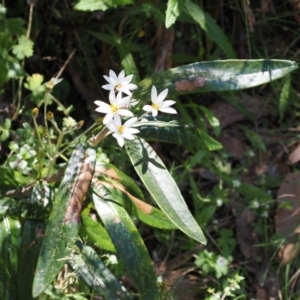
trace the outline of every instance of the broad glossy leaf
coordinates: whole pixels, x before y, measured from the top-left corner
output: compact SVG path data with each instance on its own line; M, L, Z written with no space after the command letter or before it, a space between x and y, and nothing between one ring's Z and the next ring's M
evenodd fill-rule
M0 255L1 261L0 270L0 287L3 286L3 290L0 288L0 299L17 299L17 289L16 285L17 279L17 273L18 255L19 247L21 236L21 226L20 222L16 219L11 218L7 216L3 216L5 217L0 221ZM9 297L6 296L9 295Z
M79 253L74 254L69 261L73 268L87 284L91 288L99 295L108 300L132 300L129 293L125 289L118 280L110 271L104 264L97 253L90 247L84 245L77 240L76 245L78 247Z
M283 84L279 98L279 110L280 118L282 121L288 104L289 96L291 88L291 76L287 76L285 79L284 84Z
M89 209L85 209L82 213L82 224L80 229L79 234L84 240L86 239L88 243L92 245L96 245L98 247L107 251L116 252L115 248L108 234L106 229L98 222L92 219L89 215Z
M162 118L152 119L154 118L144 118L135 126L142 132L138 135L149 141L157 141L175 144L182 146L189 149L202 149L211 151L215 150L222 149L222 145L207 134L205 132L194 127L178 121L177 120L163 121L162 122Z
M102 175L106 175L104 176L106 177L102 179L106 181L108 180L104 179L108 177L112 180L108 181L109 182L117 182L121 185L130 193L134 196L142 200L144 200L144 196L141 190L135 181L112 164L104 163L100 162L102 163L97 163L97 170L95 176Z
M135 197L126 191L120 184L114 183L104 185L100 180L100 185L105 186L106 191L107 191L105 199L117 202L126 210L128 214L136 216L139 220L150 226L161 229L175 229L177 228L162 211Z
M148 253L142 239L133 222L125 210L119 205L113 202L105 200L107 191L106 189L102 189L97 193L102 194L102 198L95 194L93 194L94 205L112 240L119 256L136 286L140 294L140 298L144 300L156 300L160 299L155 273Z
M8 198L3 198L5 199L0 199L0 216L6 214L11 216L20 217L28 219L47 219L49 215L50 212L49 207L38 206L38 205L31 203L29 203Z
M216 22L208 13L203 11L201 7L189 0L185 3L185 10L200 26L206 32L209 39L214 41L226 54L228 58L236 58L235 52L228 39L221 28L220 28Z
M80 226L80 218L82 203L89 187L93 172L96 156L95 149L91 148L86 148L84 144L79 144L73 152L70 159L63 179L56 194L42 244L33 285L33 297L39 296L47 287L58 273L63 265L64 260L70 253L68 246L72 245L77 237Z
M166 168L161 160L147 142L140 138L137 138L132 141L126 142L126 150L136 171L152 196L162 210L176 226L186 234L201 243L206 244L206 240L201 229L198 225L188 208L174 180Z
M143 100L150 100L150 93L152 85L156 85L158 93L167 88L169 89L168 98L178 95L194 93L198 93L216 91L220 91L239 90L254 87L280 78L297 69L298 65L295 62L286 60L277 60L261 59L259 60L224 60L195 63L178 67L154 74L150 77L143 80L138 84L138 89L133 92L133 98Z
M22 239L20 247L18 267L18 291L19 299L26 300L32 300L32 286L37 262L42 242L42 238L44 234L45 228L45 221L33 221L29 220L25 222L23 229Z

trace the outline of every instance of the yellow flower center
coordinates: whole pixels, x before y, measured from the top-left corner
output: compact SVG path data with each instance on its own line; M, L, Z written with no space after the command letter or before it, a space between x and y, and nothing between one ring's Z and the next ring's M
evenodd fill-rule
M124 132L124 127L122 125L118 127L118 133L121 134Z
M118 83L117 83L114 88L116 89L114 90L117 90L122 87L122 84Z
M158 105L153 103L152 106L155 110L159 110L159 106Z
M118 111L118 107L112 104L111 107L111 111L114 113Z

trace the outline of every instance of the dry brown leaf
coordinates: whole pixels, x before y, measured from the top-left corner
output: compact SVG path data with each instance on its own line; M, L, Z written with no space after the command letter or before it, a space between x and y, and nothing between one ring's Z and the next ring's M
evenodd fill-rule
M238 111L231 105L226 102L222 101L218 101L211 106L209 108L217 119L220 121L220 125L222 129L230 125L235 123L247 119L242 113ZM252 97L242 94L239 100L242 105L255 117L253 118L258 118L267 115L272 115L276 113L274 109L271 105L266 104L266 101L258 97Z
M229 134L223 134L216 139L222 144L224 149L232 154L234 158L240 158L244 156L245 155L246 145L240 141L236 138L228 135Z
M300 172L296 172L287 174L282 184L277 193L278 203L278 208L275 217L276 232L286 237L291 236L295 231L300 223ZM286 208L285 204L289 204L291 207L291 209Z
M278 253L278 257L279 257L283 265L286 265L291 262L296 255L299 251L299 246L293 243L289 243L287 244L282 246L279 251Z
M288 163L292 165L296 163L300 160L300 143L289 155Z
M256 246L259 242L258 237L254 229L253 225L256 219L255 213L251 210L246 209L240 202L236 201L231 203L233 213L236 218L236 236L237 242L240 247L242 254L248 259L253 259L257 262L262 260L262 252L260 248Z

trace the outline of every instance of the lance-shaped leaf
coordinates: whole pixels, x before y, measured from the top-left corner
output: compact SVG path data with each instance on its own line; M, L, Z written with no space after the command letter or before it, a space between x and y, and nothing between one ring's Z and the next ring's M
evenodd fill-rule
M221 149L222 145L207 134L205 132L194 127L178 121L177 120L163 121L159 118L156 119L150 118L148 120L145 117L141 122L137 123L136 127L140 130L140 134L145 140L152 141L157 141L175 144L180 145L186 148L191 149L202 149L211 151Z
M132 300L129 293L125 289L118 280L110 271L104 264L97 253L91 247L83 245L81 242L77 241L76 245L79 249L73 253L71 258L69 262L73 268L93 291L94 291L100 296L108 300Z
M186 234L201 243L206 244L206 240L201 229L193 217L186 204L174 180L159 157L150 146L147 142L140 138L137 138L132 141L126 143L126 150L136 171L152 196L162 210L176 226Z
M119 184L115 183L107 184L104 182L94 180L95 186L105 186L107 191L105 199L118 202L124 208L125 208L128 214L136 216L139 220L150 226L161 229L175 229L177 228L162 211L135 197L129 193Z
M79 232L79 235L90 244L92 245L96 245L98 247L107 251L116 252L115 248L105 228L98 222L94 220L89 216L89 211L90 211L87 207L82 213L82 225Z
M33 285L33 297L38 297L47 287L58 273L63 265L64 260L70 253L69 246L76 240L80 225L80 215L83 201L88 189L93 173L96 156L95 149L91 148L86 149L85 145L79 144L73 152L70 159L63 179L56 194L42 244Z
M281 78L299 67L295 62L286 60L275 60L261 59L259 60L224 60L195 63L178 67L168 70L162 72L156 73L149 78L145 79L138 84L138 89L133 92L133 97L142 100L149 100L152 85L155 85L159 92L167 88L169 89L168 98L174 96L183 94L198 93L216 91L220 91L239 90L254 87Z
M21 232L20 228L21 226L19 221L14 219L7 216L3 216L5 217L0 221L0 299L17 299L17 285L16 287L17 279L17 272L18 254Z
M38 257L45 229L45 221L34 221L28 220L25 224L23 230L22 239L20 247L18 266L18 291L19 299L26 300L32 300L32 286Z
M155 273L151 261L144 243L132 220L127 213L126 210L119 205L113 202L105 200L107 191L104 187L99 191L99 185L97 189L98 194L102 194L103 199L94 193L93 196L94 205L112 240L117 251L119 257L122 261L135 284L140 294L140 298L144 300L156 300L160 299Z

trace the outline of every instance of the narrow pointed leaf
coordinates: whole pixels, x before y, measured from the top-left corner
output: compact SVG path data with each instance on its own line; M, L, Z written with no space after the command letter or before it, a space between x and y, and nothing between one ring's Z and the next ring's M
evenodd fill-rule
M211 151L216 150L222 149L222 145L207 134L205 132L194 127L178 121L177 120L163 121L160 119L153 119L149 118L148 120L144 118L141 122L138 123L136 127L142 132L139 135L148 141L157 141L175 144L182 146L189 149L202 149Z
M18 255L21 233L21 225L19 221L8 216L4 216L0 222L0 286L0 299L17 299L17 271Z
M18 267L18 291L19 299L26 300L32 300L32 288L34 276L35 271L40 249L42 242L42 238L44 234L45 228L45 221L34 221L28 220L25 224L23 230L22 239L20 247Z
M103 199L98 196L99 195L93 194L94 205L112 240L119 256L136 286L140 294L140 298L144 300L156 300L160 299L155 273L151 261L144 243L132 220L124 209L119 205L113 202L105 200L107 190L104 188L97 192L103 195Z
M227 37L219 26L213 18L198 5L188 0L185 4L185 9L188 14L192 17L194 21L198 23L203 30L207 33L208 38L216 43L224 52L228 58L236 58L234 50L229 41Z
M174 180L160 159L147 142L140 138L136 138L135 140L126 143L126 150L136 171L152 196L160 208L179 229L189 236L203 244L206 244L206 240L201 229L190 212Z
M125 289L118 280L110 271L104 264L97 253L95 252L93 248L84 245L77 240L76 245L78 247L79 253L73 254L70 263L73 268L80 277L85 281L88 286L94 290L97 294L105 299L110 300L132 300L129 293Z
M162 211L135 197L124 190L120 185L112 183L111 185L104 185L107 191L107 195L105 199L118 202L126 210L128 214L136 216L139 220L150 226L161 229L175 229L177 228ZM100 184L104 184L101 181Z
M258 60L226 60L202 62L182 66L156 73L150 77L145 79L138 84L138 89L133 92L133 97L144 101L150 99L150 93L152 85L155 85L159 92L167 88L169 89L168 98L183 94L198 93L216 91L224 91L237 90L249 88L264 84L282 77L299 68L296 62L285 60L277 60L262 59Z
M79 231L80 223L80 215L83 201L88 189L92 177L96 156L94 148L86 148L84 144L79 144L74 150L70 159L63 179L56 194L42 244L33 285L33 297L38 297L48 286L53 280L60 270L64 263L64 259L70 254L69 246L74 243Z
M98 222L93 220L89 215L89 209L85 209L82 213L82 224L79 233L80 236L90 244L94 246L94 245L98 247L107 251L114 252L116 252L115 248L106 229Z

